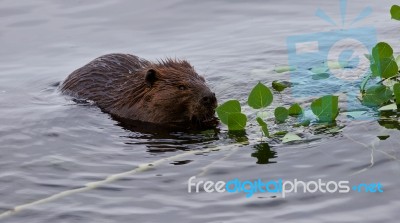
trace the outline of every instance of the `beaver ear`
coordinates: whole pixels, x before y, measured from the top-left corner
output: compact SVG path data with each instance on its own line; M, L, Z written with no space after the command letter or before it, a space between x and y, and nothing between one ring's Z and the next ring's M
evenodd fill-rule
M149 69L146 74L145 79L146 83L148 87L152 87L154 83L157 79L157 71L153 69Z

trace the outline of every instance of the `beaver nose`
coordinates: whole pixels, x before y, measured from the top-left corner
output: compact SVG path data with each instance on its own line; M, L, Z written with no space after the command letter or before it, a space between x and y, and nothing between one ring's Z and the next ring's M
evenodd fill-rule
M209 92L211 93L209 93L201 99L202 104L207 106L212 105L216 103L216 100L215 93Z

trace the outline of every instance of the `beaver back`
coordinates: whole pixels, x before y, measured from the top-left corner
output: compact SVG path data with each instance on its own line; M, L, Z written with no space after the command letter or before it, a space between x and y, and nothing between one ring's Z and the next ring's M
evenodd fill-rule
M109 107L113 104L121 92L122 86L127 80L137 80L137 84L141 86L143 77L138 71L149 65L150 62L133 55L125 54L107 54L95 59L84 66L71 73L61 86L61 91L71 96L93 101L101 108L109 112Z

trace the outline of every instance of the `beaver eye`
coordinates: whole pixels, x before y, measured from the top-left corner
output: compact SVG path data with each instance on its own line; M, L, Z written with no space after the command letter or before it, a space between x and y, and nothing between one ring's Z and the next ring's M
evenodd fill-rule
M179 85L178 88L180 90L185 90L188 88L184 85Z

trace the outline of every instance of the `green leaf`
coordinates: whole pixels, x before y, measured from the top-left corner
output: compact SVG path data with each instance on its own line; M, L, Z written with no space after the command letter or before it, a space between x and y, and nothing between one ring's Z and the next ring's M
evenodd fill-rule
M270 89L260 82L252 89L252 90L249 95L248 100L248 102L249 106L255 109L265 108L271 104L273 100L273 96L270 90Z
M330 77L330 74L328 73L318 73L320 74L316 74L312 75L312 79L315 80L321 80L326 79Z
M256 119L258 123L261 127L263 132L266 137L270 137L270 136L267 124L259 117L256 118L258 119Z
M309 70L315 74L326 73L328 71L328 67L324 66L319 66L321 67L314 67L310 69L312 70Z
M312 120L306 119L308 120L305 120L300 123L295 124L292 126L296 127L305 126L305 127L310 125L311 121Z
M283 82L273 81L272 84L273 89L274 89L279 92L283 91L285 88L289 87L289 84Z
M371 64L371 70L373 74L373 76L378 76L386 79L397 75L399 69L397 63L391 58L384 58L375 63Z
M289 142L302 140L301 137L300 137L297 135L293 133L288 133L283 137L282 142L283 143L287 143Z
M399 70L397 63L391 58L386 58L382 61L380 62L382 71L381 76L381 77L385 78L389 78L397 75Z
M314 114L318 117L319 121L324 122L331 122L335 121L336 117L337 117L339 112L338 105L338 96L328 95L327 95L313 101L311 105L311 109Z
M299 104L297 103L294 104L290 107L288 111L290 116L297 116L302 114L303 112L303 111Z
M228 125L228 118L229 114L234 113L240 113L241 111L241 107L239 101L235 100L230 100L219 106L216 110L217 114L221 121L223 123L227 125Z
M379 139L383 141L384 140L388 139L390 136L391 135L381 135L377 136Z
M230 113L228 116L228 127L229 131L240 131L244 130L246 125L247 119L246 115L242 114L244 113Z
M393 90L396 101L396 104L399 105L400 105L400 83L396 83L395 85L394 83Z
M380 77L381 75L381 71L379 66L379 62L377 63L371 63L370 66L371 71L372 75L372 77Z
M393 56L393 51L392 47L388 44L384 42L380 42L373 48L372 53L372 57L373 59L370 66L373 76L376 77L389 78L395 76L398 72L398 66Z
M289 132L287 131L279 131L273 134L275 136L283 136L287 134Z
M281 67L277 67L273 70L278 73L282 73L290 71L292 71L296 70L296 68L292 66L279 66Z
M372 50L372 56L375 62L376 62L382 59L387 58L391 58L393 55L393 51L392 47L388 44L384 42L379 42Z
M328 61L328 62L327 64L330 70L337 69L341 69L344 67L337 61Z
M363 104L367 106L379 106L385 103L391 99L392 97L392 91L387 87L383 85L375 85L368 88L363 96L362 103Z
M400 6L396 5L393 5L391 8L390 12L391 14L392 19L399 20L400 20Z
M277 107L275 110L274 114L277 121L279 123L285 122L285 121L288 117L289 113L287 109L283 107Z
M387 105L382 107L377 110L381 111L390 111L397 110L397 106L394 102L394 104Z

